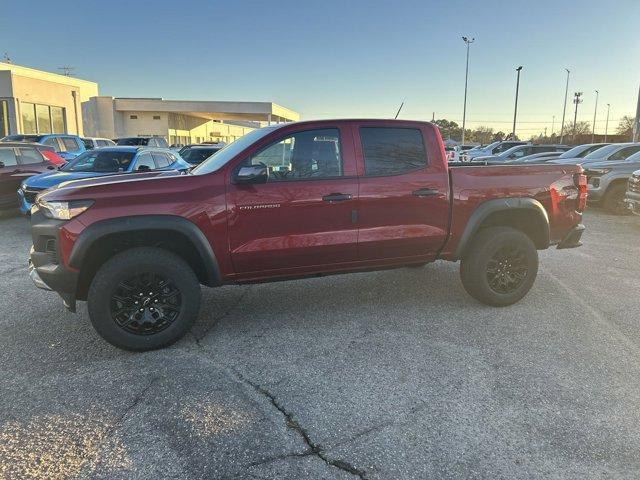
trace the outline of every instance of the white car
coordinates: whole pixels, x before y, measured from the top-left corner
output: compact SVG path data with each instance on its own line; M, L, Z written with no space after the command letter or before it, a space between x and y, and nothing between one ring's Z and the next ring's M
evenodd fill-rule
M464 153L461 157L461 161L469 161L477 157L497 155L515 146L530 144L530 142L518 141L497 141L487 145L473 148Z

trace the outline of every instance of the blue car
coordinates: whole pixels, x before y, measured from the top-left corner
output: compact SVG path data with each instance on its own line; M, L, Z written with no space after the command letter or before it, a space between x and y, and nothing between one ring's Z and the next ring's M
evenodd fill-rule
M33 176L23 181L18 192L20 203L20 209L23 214L28 214L37 195L43 191L64 182L97 177L127 173L174 170L181 171L186 171L192 166L186 162L175 152L165 148L160 148L137 146L116 146L114 147L103 147L99 149L87 151L54 171L48 172Z
M65 134L17 134L4 137L0 141L5 142L33 142L38 143L52 147L59 156L68 161L73 159L87 150L82 139L78 136Z

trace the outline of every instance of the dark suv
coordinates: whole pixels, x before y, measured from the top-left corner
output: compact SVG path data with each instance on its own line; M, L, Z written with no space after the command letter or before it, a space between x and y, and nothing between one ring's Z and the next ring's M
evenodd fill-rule
M121 146L147 146L154 147L169 148L166 140L162 137L125 137L123 138L116 139L116 145Z

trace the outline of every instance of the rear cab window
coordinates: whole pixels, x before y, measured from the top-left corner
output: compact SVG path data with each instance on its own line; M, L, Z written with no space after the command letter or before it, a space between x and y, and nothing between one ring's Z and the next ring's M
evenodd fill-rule
M428 164L426 151L422 131L416 128L374 127L359 127L364 162L365 176L385 176L398 175L425 168Z
M6 167L13 166L17 165L17 159L15 153L14 147L4 147L0 146L0 162Z

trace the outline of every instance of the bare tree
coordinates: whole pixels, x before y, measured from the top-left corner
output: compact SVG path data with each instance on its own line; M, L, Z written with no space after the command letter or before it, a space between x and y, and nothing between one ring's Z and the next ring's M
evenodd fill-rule
M631 137L635 120L635 118L630 116L625 115L622 118L616 130L617 134L623 135Z
M591 123L583 121L578 121L575 125L575 133L574 130L574 126L573 122L567 123L565 125L565 132L569 135L573 135L573 134L577 135L590 134L591 132Z

